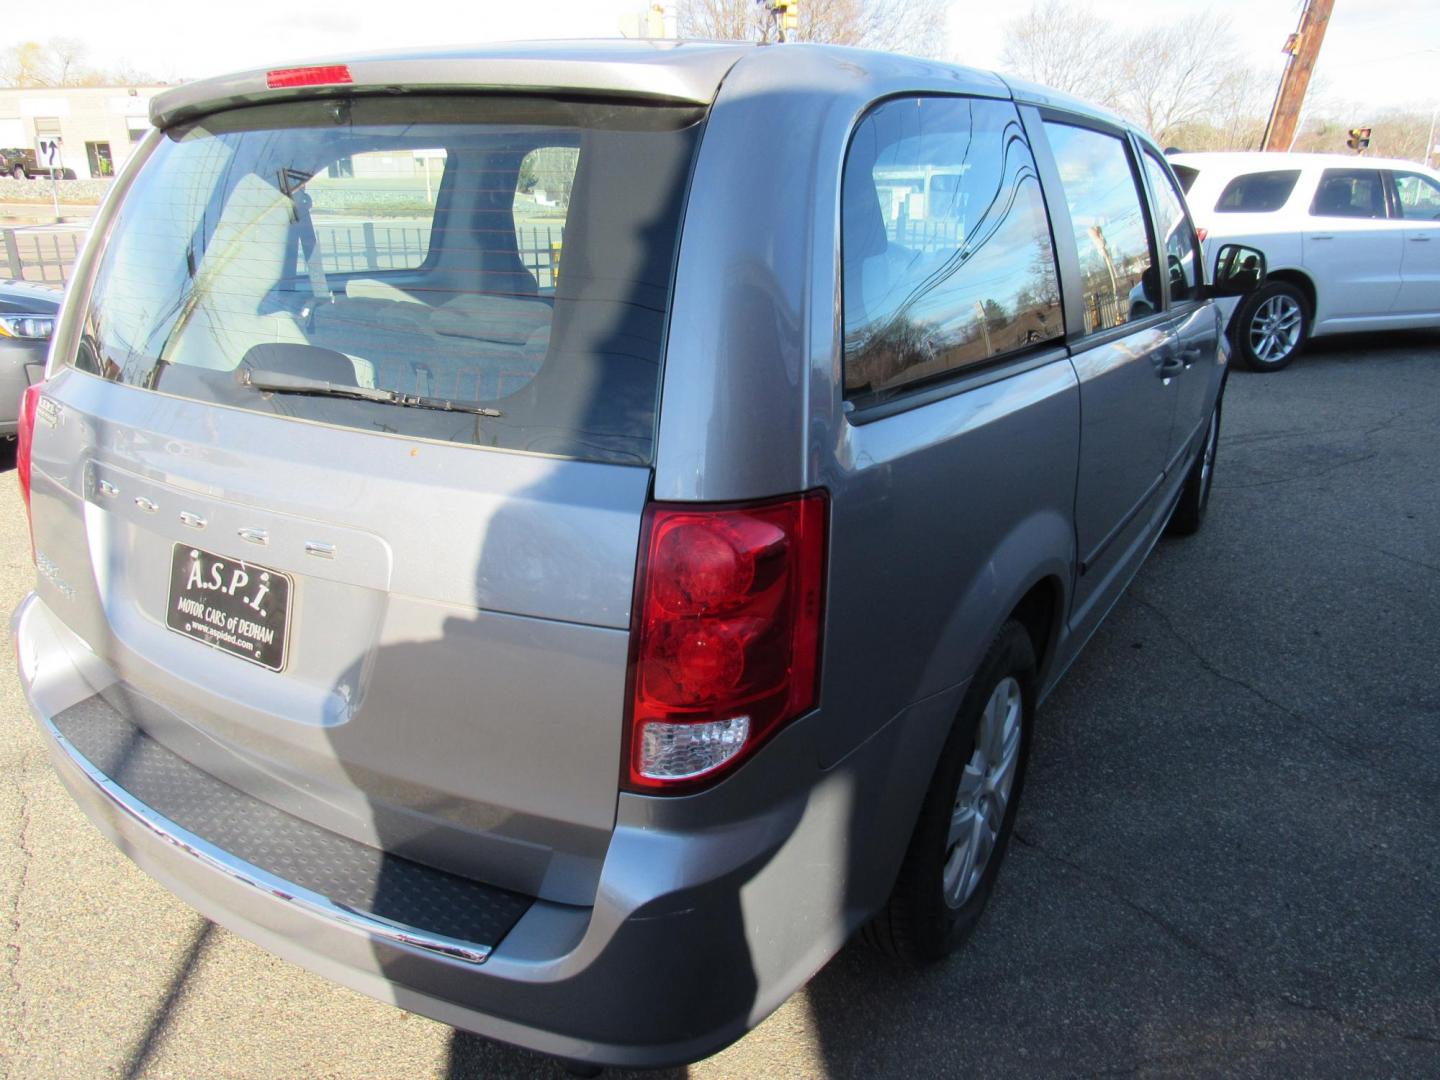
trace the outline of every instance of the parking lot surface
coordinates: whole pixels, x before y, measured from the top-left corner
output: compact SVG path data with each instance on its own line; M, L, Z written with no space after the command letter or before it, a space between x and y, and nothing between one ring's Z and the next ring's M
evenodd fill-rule
M1042 713L1010 859L974 940L949 964L910 974L852 944L748 1038L688 1071L693 1077L933 1075L1440 1075L1440 337L1432 333L1323 343L1280 375L1232 374L1210 518L1197 538L1163 541ZM0 659L0 1073L12 1076L505 1077L561 1075L551 1061L466 1035L339 988L210 925L139 872L83 819L55 780L16 683L11 648ZM13 469L0 476L0 606L11 611L34 576Z

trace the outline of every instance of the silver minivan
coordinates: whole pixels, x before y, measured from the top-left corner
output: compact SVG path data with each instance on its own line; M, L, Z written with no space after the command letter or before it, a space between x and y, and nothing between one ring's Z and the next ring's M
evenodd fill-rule
M967 937L990 893L1016 816L1036 711L1163 532L1198 528L1210 488L1227 362L1212 296L1244 292L1264 276L1263 256L1227 248L1211 285L1175 177L1151 141L1109 114L993 75L889 55L825 47L613 42L372 56L183 84L153 99L150 134L103 205L65 301L44 381L25 396L18 471L31 514L37 584L12 619L22 681L62 779L83 809L139 866L216 922L336 981L467 1030L585 1064L663 1065L707 1056L760 1022L857 931L902 958L934 960Z

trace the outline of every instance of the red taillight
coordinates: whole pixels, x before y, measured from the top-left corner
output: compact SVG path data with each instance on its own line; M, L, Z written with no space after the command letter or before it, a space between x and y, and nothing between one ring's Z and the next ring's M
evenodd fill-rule
M16 471L31 533L32 559L34 558L33 522L30 511L31 493L31 467L34 424L43 384L35 384L27 387L21 396L18 414L16 456Z
M1199 242L1203 244L1206 240L1208 235L1208 229L1201 227L1197 227L1197 233Z
M279 88L335 84L348 84L353 82L350 70L347 65L340 64L278 69L267 72L267 86L272 89Z
M819 492L741 508L651 504L645 516L633 614L626 777L630 789L647 792L688 790L735 766L789 720L813 708L817 701L828 504L826 494Z

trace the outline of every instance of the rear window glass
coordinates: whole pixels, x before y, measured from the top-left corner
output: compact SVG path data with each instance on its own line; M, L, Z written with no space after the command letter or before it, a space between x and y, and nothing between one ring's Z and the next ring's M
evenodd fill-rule
M663 338L684 192L699 131L699 109L507 99L359 99L235 109L167 133L138 176L119 213L93 290L76 366L109 379L190 398L367 430L602 461L643 464L650 460Z
M1216 212L1239 213L1253 213L1274 211L1280 209L1290 197L1300 174L1300 170L1278 170L1245 174L1234 178L1225 186L1214 207Z

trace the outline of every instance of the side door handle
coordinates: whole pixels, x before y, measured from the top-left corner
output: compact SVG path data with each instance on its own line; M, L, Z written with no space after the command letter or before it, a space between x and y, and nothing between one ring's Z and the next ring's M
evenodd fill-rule
M1165 353L1156 361L1156 376L1167 380L1181 374L1187 365L1182 354L1172 353Z
M1411 242L1427 243L1431 241L1431 237L1429 235L1419 234L1412 234L1409 238Z
M1179 356L1185 368L1188 368L1203 357L1204 351L1201 347L1195 346L1185 348L1180 351Z
M1326 241L1334 239L1334 234L1311 234L1309 239L1317 241L1325 240Z

